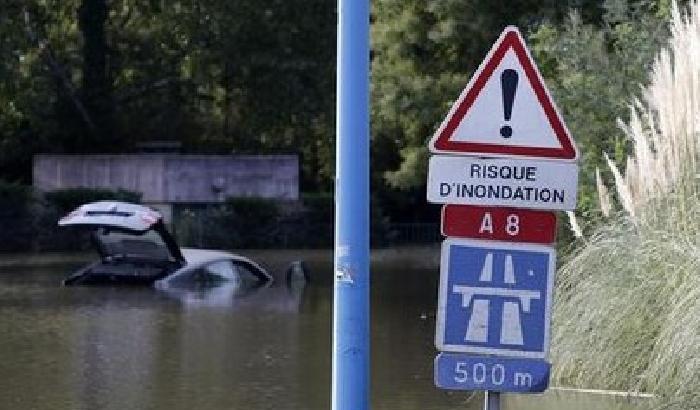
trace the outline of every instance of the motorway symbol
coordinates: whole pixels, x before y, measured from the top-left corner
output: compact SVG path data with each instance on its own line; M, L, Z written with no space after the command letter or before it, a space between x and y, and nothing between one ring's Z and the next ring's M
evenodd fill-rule
M556 231L556 214L548 211L540 211L512 208L472 206L468 205L444 205L442 209L441 228L442 236L466 238L497 240L546 244L550 244L554 242Z
M575 210L576 204L578 169L576 163L544 160L520 159L510 158L504 159L438 155L430 158L429 163L427 187L427 200L431 203L515 207L550 210Z
M434 367L434 380L437 387L445 389L460 390L486 390L500 392L525 393L537 393L545 391L548 387L551 364L541 359L507 358L483 356L475 356L451 353L441 353L435 358Z
M523 244L448 238L443 242L440 269L440 283L438 299L436 346L439 351L459 352L545 359L548 351L551 298L555 267L555 250L545 245Z
M486 156L518 156L570 160L577 160L578 154L570 134L557 110L540 74L517 28L507 26L458 99L429 143L431 153L441 153Z

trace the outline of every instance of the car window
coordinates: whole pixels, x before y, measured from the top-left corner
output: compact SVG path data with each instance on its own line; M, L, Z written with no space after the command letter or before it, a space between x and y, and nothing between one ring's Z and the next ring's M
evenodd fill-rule
M260 285L260 280L256 274L255 267L244 262L232 260L220 260L208 263L201 267L193 270L183 272L167 279L169 286L186 286L209 287L217 287L225 284L234 286L240 288L252 288Z
M250 265L244 262L232 260L220 260L208 264L202 269L206 272L207 278L203 278L209 282L226 281L230 281L245 286L250 286L258 283L260 281Z
M131 233L102 227L95 232L95 238L98 242L103 255L108 256L136 257L160 260L169 260L170 255L168 250L161 237L155 231L149 231L142 233Z
M240 261L231 261L233 264L239 275L241 282L249 286L258 285L261 280L260 275L254 267L247 263Z
M223 279L227 279L232 280L237 278L238 274L235 266L231 262L226 260L223 260L210 263L205 265L204 269L207 273L213 277L217 277Z

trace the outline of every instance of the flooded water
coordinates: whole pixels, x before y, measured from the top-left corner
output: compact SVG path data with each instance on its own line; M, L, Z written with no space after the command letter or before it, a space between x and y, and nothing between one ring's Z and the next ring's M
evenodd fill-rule
M149 288L107 287L60 287L60 280L77 265L73 263L39 267L0 267L0 409L89 409L188 409L296 409L330 409L330 367L332 296L331 253L288 253L259 252L250 255L281 276L286 263L294 259L307 259L313 280L306 286L288 286L280 279L274 286L243 294L220 288L208 291L166 292ZM413 410L481 409L481 397L464 392L448 392L433 387L432 373L435 299L438 273L431 255L411 254L411 259L395 255L377 259L372 271L372 409ZM503 408L569 408L561 405L568 399L540 397L506 398ZM595 408L622 408L597 402Z

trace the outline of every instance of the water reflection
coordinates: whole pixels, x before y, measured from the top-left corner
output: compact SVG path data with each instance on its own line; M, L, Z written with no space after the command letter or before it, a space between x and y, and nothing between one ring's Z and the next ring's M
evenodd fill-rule
M226 285L207 289L93 288L63 288L58 285L67 268L0 270L0 409L74 410L125 409L208 409L256 409L302 410L327 409L330 405L330 371L332 286L314 276L309 286L293 282L290 287L282 279L267 287L244 291ZM372 408L376 410L428 410L481 409L480 395L438 390L433 386L432 371L436 272L428 269L412 269L400 263L387 267L377 267L373 272L372 299ZM311 271L316 275L331 275L331 263ZM537 403L538 408L567 408L566 406Z
M204 287L194 284L190 286L171 286L166 283L155 286L156 290L171 298L180 302L187 307L212 307L231 308L241 303L249 296L254 294L262 289L270 286L269 282L262 285L250 287L241 287L239 283L231 282L226 282L218 284Z

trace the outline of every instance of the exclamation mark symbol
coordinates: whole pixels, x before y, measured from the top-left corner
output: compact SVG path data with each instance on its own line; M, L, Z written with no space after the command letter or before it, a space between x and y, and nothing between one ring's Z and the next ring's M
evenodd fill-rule
M507 122L511 120L512 110L516 91L518 82L518 73L512 69L505 69L501 75L501 82L502 90L504 119ZM512 135L512 128L508 125L503 125L500 130L500 134L505 138L510 138Z

